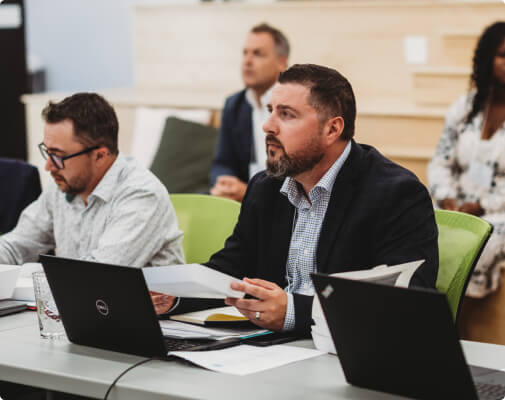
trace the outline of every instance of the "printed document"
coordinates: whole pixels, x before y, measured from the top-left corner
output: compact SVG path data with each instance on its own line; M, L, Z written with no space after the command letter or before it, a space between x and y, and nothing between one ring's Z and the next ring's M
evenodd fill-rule
M264 347L258 347L247 345L240 345L234 347L217 350L189 352L183 351L170 352L169 355L173 355L185 359L198 365L213 371L238 375L245 375L262 371L321 355L326 353L316 350L286 345L275 345Z
M231 297L240 298L244 296L243 292L232 290L230 287L231 282L240 280L229 275L220 272L199 264L186 264L182 265L177 265L147 268L142 269L149 290L167 294L178 297L211 298L220 298Z

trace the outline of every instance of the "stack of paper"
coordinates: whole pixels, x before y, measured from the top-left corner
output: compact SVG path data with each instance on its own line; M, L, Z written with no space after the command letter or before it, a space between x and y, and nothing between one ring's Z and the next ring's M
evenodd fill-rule
M244 338L262 335L271 333L271 331L265 329L247 328L210 328L202 326L190 324L182 322L170 320L162 320L160 324L164 336L176 338L193 339L203 339L220 340L237 337L240 338Z
M0 299L4 299L11 298L20 272L20 267L13 265L0 264Z
M35 302L32 274L35 272L43 272L42 264L38 263L26 263L21 266L20 273L12 297L13 299L27 301Z

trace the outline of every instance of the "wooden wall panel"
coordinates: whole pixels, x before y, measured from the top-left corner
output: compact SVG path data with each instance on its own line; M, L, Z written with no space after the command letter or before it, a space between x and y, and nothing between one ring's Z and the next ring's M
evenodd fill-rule
M360 100L372 101L386 98L404 101L415 101L410 65L405 64L403 50L405 35L422 35L428 39L428 65L448 65L443 35L448 29L478 32L505 12L503 3L496 1L456 1L436 0L382 1L354 1L332 2L285 2L269 4L220 4L153 6L137 5L135 17L136 81L138 87L198 90L217 90L224 96L242 87L239 71L241 49L250 26L263 21L271 23L284 31L292 43L292 62L312 62L335 67L350 79Z

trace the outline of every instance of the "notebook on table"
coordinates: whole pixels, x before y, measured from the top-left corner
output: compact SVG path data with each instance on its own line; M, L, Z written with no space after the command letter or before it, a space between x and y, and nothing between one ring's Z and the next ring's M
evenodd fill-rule
M220 340L196 339L181 339L164 337L141 269L58 257L41 255L40 259L68 338L72 343L143 356L165 358L169 351L184 350L208 350L222 348L240 344L243 339L236 337Z
M396 394L418 399L503 399L505 395L505 372L493 369L470 366L466 363L445 295L436 291L389 286L370 282L352 280L320 274L312 274L312 279L333 339L346 379L350 384L364 388Z

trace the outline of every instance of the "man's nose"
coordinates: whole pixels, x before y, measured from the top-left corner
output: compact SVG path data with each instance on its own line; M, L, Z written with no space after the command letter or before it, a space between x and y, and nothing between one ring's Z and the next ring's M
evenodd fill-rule
M45 165L45 170L51 172L55 170L57 170L56 166L55 166L50 157L49 156L46 160Z
M276 124L274 113L271 113L269 117L265 123L263 125L263 131L267 134L272 134L277 135L278 131L277 122Z
M249 65L251 64L253 59L252 54L248 53L244 53L243 58L243 64L245 65Z

